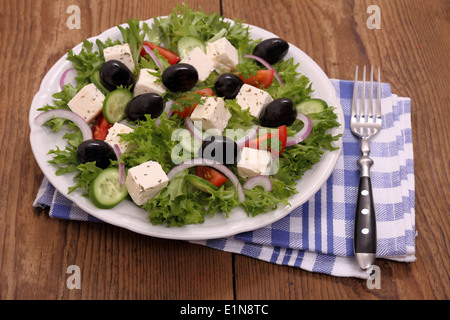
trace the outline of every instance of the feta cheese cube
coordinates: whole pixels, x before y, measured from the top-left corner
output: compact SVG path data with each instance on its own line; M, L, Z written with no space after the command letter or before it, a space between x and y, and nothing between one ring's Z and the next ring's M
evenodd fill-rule
M250 114L255 117L258 118L261 112L264 108L266 106L273 101L273 99L268 92L247 84L244 84L241 88L237 96L236 95L237 102L243 110L250 109Z
M224 73L229 72L236 69L236 66L239 62L239 57L237 49L224 37L211 43L207 43L207 55L213 62L215 66L216 71L220 74Z
M198 47L196 47L185 56L179 63L184 63L189 64L195 67L198 73L200 82L204 82L210 75L214 70L215 66L212 60L205 54L203 50Z
M121 141L121 136L118 135L122 134L126 134L135 131L131 127L124 125L120 123L115 123L108 131L108 133L105 139L105 141L111 145L113 148L116 143L119 147L121 152L123 153L127 152L131 150L131 142L127 142Z
M141 69L139 75L138 79L135 85L134 92L134 96L141 95L147 93L155 93L161 95L165 93L167 89L163 83L155 76L149 73L157 72L152 69Z
M103 54L105 59L105 61L116 60L117 60L123 63L129 70L133 72L135 68L135 63L128 43L125 44L108 47L103 50Z
M207 130L212 129L216 129L222 132L226 127L230 118L231 118L231 114L225 106L223 98L213 97L209 97L205 99L203 104L198 104L192 113L191 118L194 122L199 121L202 123L202 129Z
M105 97L101 91L93 84L89 84L82 88L68 103L69 108L74 112L79 115L83 118L89 123L93 121L102 111Z
M167 186L169 179L158 162L149 161L130 169L129 168L126 180L126 187L130 196L135 203L140 206L146 204L148 200L152 198L157 194L165 187Z
M272 157L269 151L244 147L241 153L241 157L237 164L238 173L241 177L248 178L260 175L269 175L270 173L272 162Z

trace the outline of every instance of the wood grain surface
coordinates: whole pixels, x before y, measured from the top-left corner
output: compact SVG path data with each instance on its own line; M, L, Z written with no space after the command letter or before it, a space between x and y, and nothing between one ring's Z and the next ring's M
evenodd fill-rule
M42 299L146 299L150 300L197 299L264 299L287 300L316 299L448 299L450 294L449 267L449 160L450 154L449 125L450 23L450 2L446 0L245 0L195 0L185 2L193 7L201 6L205 12L217 12L269 30L299 47L315 60L330 78L352 79L355 65L381 65L382 81L391 83L393 93L412 98L412 125L414 149L416 194L417 261L409 264L382 260L376 260L382 271L381 289L368 289L365 281L352 278L339 278L264 262L240 255L228 253L181 241L164 240L140 235L108 224L49 219L48 211L31 207L43 177L33 156L29 142L28 112L33 98L45 74L66 51L85 39L123 22L129 17L142 19L169 14L178 1L101 0L3 0L0 6L0 144L0 300ZM78 265L82 272L81 289L69 290L66 285L68 265ZM73 4L81 8L81 29L69 30L66 25L68 6ZM378 5L381 10L381 29L369 30L366 25L369 5Z

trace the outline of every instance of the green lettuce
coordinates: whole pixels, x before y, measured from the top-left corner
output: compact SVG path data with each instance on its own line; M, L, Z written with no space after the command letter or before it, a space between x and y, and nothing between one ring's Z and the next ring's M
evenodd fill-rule
M227 215L240 203L235 196L230 197L230 192L223 185L218 191L214 191L212 194L201 191L192 186L186 181L185 177L188 173L188 169L176 175L169 183L157 196L151 199L142 207L149 212L149 221L153 224L165 224L169 226L182 226L188 224L194 224L203 223L206 216L214 216L218 211Z
M178 52L178 42L182 37L191 36L198 38L204 42L216 40L222 36L224 36L237 48L251 42L250 39L248 27L244 26L242 22L236 20L233 25L222 17L217 13L208 14L200 10L193 10L187 4L178 5L169 16L164 18L155 18L153 24L149 27L143 28L150 41L158 45L163 45L171 51Z
M175 139L173 139L175 130L180 127L180 120L176 117L168 118L165 113L157 119L153 119L150 115L146 115L146 121L140 121L131 133L121 135L122 141L126 141L133 145L132 151L123 154L121 160L124 162L125 166L130 168L141 164L148 161L154 161L158 162L166 173L170 171L175 165L172 160L172 151L179 142Z
M281 85L275 78L272 83L266 90L269 92L273 99L284 98L288 98L293 101L294 105L298 105L302 101L309 99L312 89L310 81L306 76L299 74L297 70L299 65L294 62L293 58L282 60L274 64L274 68L278 73L283 81Z

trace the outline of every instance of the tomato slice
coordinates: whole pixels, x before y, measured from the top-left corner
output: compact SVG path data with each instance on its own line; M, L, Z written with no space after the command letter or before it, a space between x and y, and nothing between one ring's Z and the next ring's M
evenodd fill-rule
M178 115L179 116L184 119L189 116L191 115L195 108L198 104L193 101L193 105L189 107L184 108L183 111L181 111L175 110L173 113ZM212 89L210 88L206 88L193 92L199 94L200 94L204 97L209 96L213 96L214 94ZM187 96L182 99L185 99L189 97L189 95L188 94Z
M217 187L219 187L228 181L228 178L218 171L210 167L204 166L197 166L196 169L196 175L206 180Z
M204 97L209 96L214 96L213 90L210 88L206 88L196 91L195 92L195 93L199 93L200 94Z
M274 155L280 155L285 149L287 141L287 129L286 124L282 126L278 127L278 131L274 133L268 133L257 138L249 142L247 142L246 147L248 147L266 150L274 153ZM272 151L270 146L270 142L272 138L276 138L279 140L280 144L280 152Z
M108 133L109 128L113 126L107 122L103 114L101 113L97 118L93 126L92 127L93 139L100 140L105 140Z
M146 41L144 41L143 44L149 46L151 50L158 50L159 54L164 57L168 60L169 64L173 65L177 63L180 59L180 57L175 53L167 49ZM148 54L147 53L143 48L140 53L141 56L144 57Z
M287 129L286 125L285 125L278 127L278 138L281 143L281 149L279 153L279 155L285 150L287 141Z
M251 75L250 77L246 79L241 75L238 76L243 80L244 84L248 84L259 88L263 87L264 88L268 88L271 84L273 80L274 76L274 70L259 70L256 75Z

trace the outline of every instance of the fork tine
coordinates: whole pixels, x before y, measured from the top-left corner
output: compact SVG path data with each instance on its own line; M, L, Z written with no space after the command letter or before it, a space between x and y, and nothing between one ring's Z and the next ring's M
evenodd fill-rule
M378 67L378 81L377 98L376 115L377 119L375 120L380 121L381 121L381 82L380 67Z
M373 65L371 66L370 77L370 87L369 98L369 102L367 116L368 121L374 122L373 113L374 104L373 103Z
M356 65L355 77L353 95L352 104L351 119L352 119L356 118L357 112L357 91L358 73L358 65Z
M366 79L366 66L364 65L363 71L362 86L361 101L360 114L360 118L365 118L363 119L365 122L366 112L366 104L365 93L365 89L366 83L365 85Z

